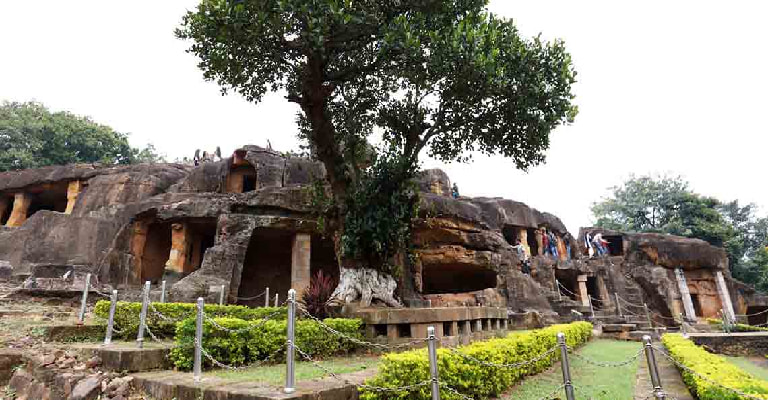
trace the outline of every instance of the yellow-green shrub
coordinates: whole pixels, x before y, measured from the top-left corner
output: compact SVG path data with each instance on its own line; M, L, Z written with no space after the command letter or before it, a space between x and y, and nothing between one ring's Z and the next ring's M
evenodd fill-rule
M195 316L197 311L195 303L152 303L153 307L169 320L163 319L152 311L152 308L148 308L147 319L147 325L154 334L159 337L173 337L176 331L176 323ZM244 306L210 304L204 306L205 313L211 317L230 317L245 320L258 320L277 312L273 319L285 319L287 315L287 309L283 307L276 308L272 307L252 308ZM125 302L119 301L116 306L115 317L115 326L120 330L119 334L115 333L115 338L134 339L137 335L142 304L138 302ZM101 319L103 324L108 319L110 302L102 300L97 303L94 311L96 316Z
M756 397L768 399L768 381L756 378L727 361L724 357L710 353L678 334L666 334L662 336L662 341L669 353L677 362L716 383L717 385L684 370L681 371L684 381L694 395L700 400L741 400L747 398L722 388L720 385L746 393Z
M549 367L559 356L559 351L555 351L552 356L545 357L539 361L520 368L494 368L484 366L454 353L447 349L438 349L438 368L440 381L471 397L478 398L497 396L527 375L538 373ZM512 334L505 338L478 342L458 348L458 352L483 361L498 364L511 364L533 359L545 353L557 344L556 336L558 332L564 332L568 346L575 347L588 341L592 333L592 324L585 322L577 322L569 324L551 326L546 328L519 334ZM430 379L429 364L426 348L407 352L386 354L382 358L377 376L366 383L373 386L397 387L415 384ZM379 392L361 389L361 400L405 399L412 400L431 399L431 390L429 386L408 392ZM442 390L441 398L449 400L458 399L455 394Z
M768 328L764 327L755 326L746 324L737 323L735 324L731 324L730 327L731 332L751 332L768 331ZM719 329L723 329L722 319L708 318L707 319L708 324L712 325L716 325Z
M206 319L203 326L203 348L214 358L223 363L235 366L248 365L271 356L286 345L286 337L287 320L250 321L234 318L214 318L214 322L234 332L228 332L214 326L211 321ZM356 348L355 343L330 333L313 320L297 320L295 333L297 346L311 356L327 356L348 352ZM170 358L179 369L188 370L193 367L194 342L196 321L193 317L178 324L176 335L176 347L171 351ZM356 339L362 339L362 321L358 319L346 319L330 318L324 320L324 323L339 332ZM203 368L213 367L209 360L203 359ZM284 353L271 359L277 361L284 359Z

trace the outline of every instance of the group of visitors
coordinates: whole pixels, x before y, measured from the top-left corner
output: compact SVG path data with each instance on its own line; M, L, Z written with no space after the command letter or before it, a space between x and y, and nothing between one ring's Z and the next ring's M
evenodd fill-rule
M608 243L603 237L602 233L598 232L597 234L593 235L588 232L585 235L585 245L587 248L589 257L592 258L596 255L596 256L601 257L609 254Z
M545 228L541 228L542 241L543 249L543 253L551 255L555 258L560 258L561 252L564 260L570 260L571 252L571 245L568 237L561 238L552 231Z

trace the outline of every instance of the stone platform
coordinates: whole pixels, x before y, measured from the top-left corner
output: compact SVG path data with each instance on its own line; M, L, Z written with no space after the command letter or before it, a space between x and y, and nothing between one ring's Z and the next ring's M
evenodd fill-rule
M768 331L766 332L750 332L726 333L689 333L688 338L692 340L696 345L702 346L713 352L720 354L736 356L758 356L762 357L768 354Z
M166 369L171 368L171 363L168 357L173 346L173 342L163 343L148 342L144 344L144 348L138 348L136 342L114 342L108 346L104 346L100 344L79 344L71 346L78 351L93 356L98 356L102 361L102 366L105 370L120 372L139 372Z
M316 400L358 400L358 394L356 384L360 384L377 373L376 367L367 370L339 376L349 383L331 377L297 382L295 393L285 394L282 387L273 386L258 382L234 382L214 377L207 377L203 372L203 380L198 383L194 382L192 373L170 372L172 371L133 374L135 387L142 389L155 398L160 399L195 400L201 399L222 400L283 400L287 399Z

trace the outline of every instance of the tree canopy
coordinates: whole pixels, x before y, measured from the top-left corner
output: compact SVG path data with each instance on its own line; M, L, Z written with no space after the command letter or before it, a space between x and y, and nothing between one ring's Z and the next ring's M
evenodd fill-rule
M132 162L137 151L130 147L126 134L116 132L110 127L96 123L86 117L77 116L67 112L51 112L41 104L33 102L21 103L4 101L0 107L0 171L4 171L74 163L102 162L112 164L127 164Z
M232 90L257 103L269 91L279 91L302 109L298 116L299 133L314 157L325 165L338 226L361 227L363 232L377 231L376 239L390 236L380 228L390 223L379 218L403 218L399 223L409 225L412 207L406 203L415 201L408 193L423 150L441 161L464 161L472 151L510 157L521 170L543 162L552 129L573 119L577 112L571 90L576 74L562 41L545 42L537 38L523 38L511 21L487 12L485 0L407 0L394 2L375 0L202 0L197 9L186 14L176 36L192 42L188 51L197 56L204 78L218 82L224 94ZM392 247L378 239L366 244L356 241L362 236L347 232L347 243L356 242L351 248L383 249ZM384 190L373 189L365 180L384 182L385 176L389 183ZM370 136L381 133L381 141L372 149Z
M680 177L658 176L633 176L621 185L612 188L612 195L592 205L592 211L598 227L633 232L657 232L701 239L714 245L724 247L728 255L730 266L734 276L763 290L768 290L768 254L765 249L768 244L768 218L757 217L757 208L754 204L740 205L738 200L724 202L712 197L703 196L692 191L688 182Z

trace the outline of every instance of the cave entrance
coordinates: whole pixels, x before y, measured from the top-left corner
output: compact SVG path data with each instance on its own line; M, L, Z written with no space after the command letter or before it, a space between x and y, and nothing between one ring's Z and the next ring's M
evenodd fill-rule
M217 224L215 219L207 220L197 221L190 221L187 226L188 232L189 247L184 268L185 273L190 273L200 268L203 261L205 252L215 244L216 228Z
M12 213L13 208L15 200L15 196L2 196L0 199L0 226L4 226L8 221Z
M531 228L527 228L527 241L531 251L531 256L535 256L539 254L539 248L538 243L536 239L536 229Z
M441 265L424 266L422 274L424 294L462 293L471 292L497 287L497 273L491 270L479 268L476 266L461 264L439 264Z
M597 277L588 277L586 282L587 290L588 295L592 298L592 304L594 308L599 309L603 307L603 298L600 279Z
M153 285L159 283L163 278L166 262L168 261L172 243L171 236L172 226L171 222L156 222L148 225L146 233L146 239L141 250L141 257L140 282L150 281Z
M334 244L332 240L324 238L320 235L311 235L310 268L310 279L313 279L319 271L322 271L324 276L330 277L334 285L338 284L340 272L334 248Z
M608 250L610 256L620 256L624 254L623 245L623 236L604 236L602 238L608 242Z
M748 306L746 312L749 325L763 325L768 323L768 306ZM757 314L759 315L752 315Z
M255 168L249 164L239 165L231 168L227 177L227 193L244 193L256 190L257 184L257 177Z
M271 228L256 228L253 232L246 254L242 272L240 285L238 289L238 297L250 300L238 300L238 304L256 306L264 304L264 298L250 299L262 293L268 286L272 297L277 293L283 300L291 286L292 249L294 232Z
M574 270L555 269L555 276L560 285L558 289L562 296L566 296L575 301L579 301L579 290L577 277L578 273Z
M53 184L31 189L27 193L30 199L30 204L27 213L27 218L31 217L36 212L44 210L65 213L68 201L67 196L67 181Z
M691 293L690 295L694 310L695 313L697 317L702 318L704 317L704 315L700 299L698 294Z

